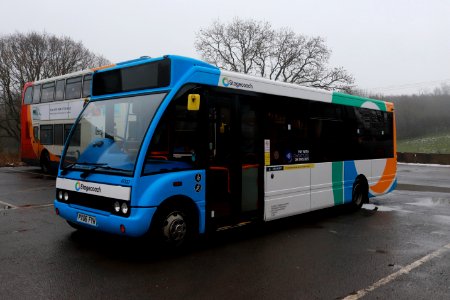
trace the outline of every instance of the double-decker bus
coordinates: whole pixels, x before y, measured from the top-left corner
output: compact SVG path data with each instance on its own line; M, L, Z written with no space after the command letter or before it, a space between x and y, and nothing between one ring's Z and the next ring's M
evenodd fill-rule
M170 245L179 245L189 238L208 230L220 230L261 220L269 221L336 205L347 204L357 209L370 198L390 192L396 187L396 141L394 107L391 103L289 84L222 70L199 60L175 56L165 56L152 59L144 58L118 64L112 68L96 71L93 75L91 100L81 113L70 134L64 150L56 183L56 199L54 203L56 213L76 228L87 228L121 235L140 236L148 233ZM76 128L81 128L81 143Z
M55 77L26 83L23 90L21 113L21 160L26 163L32 165L40 165L44 172L49 172L51 168L56 170L60 158L64 143L72 126L82 109L85 102L89 100L91 84L92 74L95 69L89 69ZM74 133L74 139L80 141L80 132L78 127Z

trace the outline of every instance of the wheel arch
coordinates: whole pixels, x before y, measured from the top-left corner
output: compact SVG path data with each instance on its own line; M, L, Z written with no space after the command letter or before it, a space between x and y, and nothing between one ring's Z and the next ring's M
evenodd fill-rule
M196 229L196 232L199 233L200 227L199 228L200 220L200 210L198 206L194 200L186 196L182 195L174 195L162 201L158 206L150 225L150 231L158 221L158 217L163 207L165 208L170 207L174 207L178 208L185 209L187 213L189 213Z

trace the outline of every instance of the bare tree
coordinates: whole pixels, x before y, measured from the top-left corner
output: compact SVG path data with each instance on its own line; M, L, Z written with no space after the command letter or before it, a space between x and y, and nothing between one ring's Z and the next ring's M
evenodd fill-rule
M59 37L43 33L32 32L27 34L17 33L9 35L0 36L0 130L5 135L13 138L19 142L20 136L20 116L21 94L23 87L26 82L35 81L46 78L60 75L92 67L108 64L109 62L104 58L91 52L83 46L82 42L76 42L68 37Z
M209 27L201 29L197 34L195 45L196 50L200 53L203 59L221 68L233 71L262 76L274 80L327 89L350 90L354 81L353 77L341 67L331 68L327 66L331 51L326 46L324 40L320 37L308 37L296 33L289 28L273 29L269 23L252 20L243 20L236 18L229 25L216 21Z

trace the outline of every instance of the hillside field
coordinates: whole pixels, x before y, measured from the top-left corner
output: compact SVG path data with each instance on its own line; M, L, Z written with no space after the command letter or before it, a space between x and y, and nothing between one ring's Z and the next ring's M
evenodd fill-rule
M398 140L397 143L397 152L422 153L446 154L450 154L450 133L443 133L437 134L424 136L419 138Z

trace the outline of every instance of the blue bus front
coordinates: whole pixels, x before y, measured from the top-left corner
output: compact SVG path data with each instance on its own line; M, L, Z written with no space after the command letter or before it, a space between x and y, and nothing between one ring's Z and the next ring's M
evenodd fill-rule
M94 74L91 100L80 115L76 123L81 132L80 140L76 140L76 135L70 134L64 149L56 185L56 199L54 203L57 214L66 220L73 226L132 236L141 236L148 232L160 207L159 215L165 214L161 231L170 238L181 240L185 238L187 215L198 232L204 232L205 228L205 171L196 167L195 152L191 149L172 150L170 160L163 146L168 136L162 137L159 133L166 132L161 118L173 99L183 93L183 100L186 93L183 89L185 84L179 77L187 73L192 66L211 68L206 64L198 61L179 58L175 61L167 57L162 59L144 59L122 64L110 69L99 71ZM161 208L163 202L177 208L175 211L167 211ZM172 71L176 63L177 72ZM189 136L185 134L188 145ZM166 120L169 125L172 120Z

